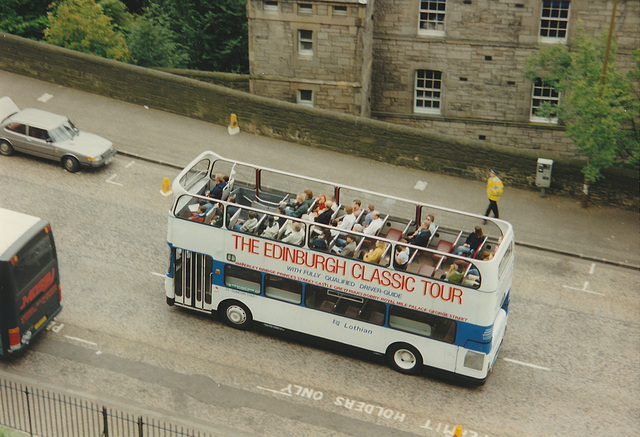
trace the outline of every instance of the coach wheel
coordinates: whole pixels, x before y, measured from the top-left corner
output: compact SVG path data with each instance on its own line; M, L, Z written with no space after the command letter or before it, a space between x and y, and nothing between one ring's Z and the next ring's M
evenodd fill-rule
M224 307L223 312L224 318L227 324L232 327L238 329L242 330L246 330L250 329L252 322L252 317L250 312L248 308L244 305L238 302L231 302Z
M387 359L391 367L398 372L405 374L417 374L421 369L423 363L420 353L411 345L401 343L399 344L395 344L390 347L387 352Z
M10 144L6 141L2 140L4 141L0 141L0 153L5 156L8 156L12 154L14 150L11 144Z
M62 158L62 164L65 170L71 173L77 172L80 168L80 165L77 159L73 157L69 156L66 156Z

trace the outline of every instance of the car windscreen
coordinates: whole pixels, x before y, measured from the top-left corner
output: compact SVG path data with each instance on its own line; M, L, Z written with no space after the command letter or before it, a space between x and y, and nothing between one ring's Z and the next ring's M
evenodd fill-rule
M75 127L69 120L56 128L49 131L49 135L51 139L55 142L59 142L71 140L76 134L77 136L77 131Z

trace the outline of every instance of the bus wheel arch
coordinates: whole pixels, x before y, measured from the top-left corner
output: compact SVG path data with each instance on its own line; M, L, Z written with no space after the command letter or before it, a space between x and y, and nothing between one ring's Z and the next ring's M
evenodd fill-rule
M414 375L419 373L423 365L423 359L419 351L411 345L406 343L394 343L387 348L386 357L388 363L391 368L400 373Z
M249 330L251 327L253 319L251 312L245 304L235 300L229 300L222 303L219 308L219 313L227 324L235 329L244 330Z

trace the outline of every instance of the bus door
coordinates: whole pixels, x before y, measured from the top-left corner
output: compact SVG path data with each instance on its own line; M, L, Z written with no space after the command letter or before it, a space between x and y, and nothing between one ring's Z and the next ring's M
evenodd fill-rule
M175 302L180 304L198 309L210 309L212 301L211 277L212 273L212 258L206 255L181 249L176 249L175 274L174 280L175 292Z

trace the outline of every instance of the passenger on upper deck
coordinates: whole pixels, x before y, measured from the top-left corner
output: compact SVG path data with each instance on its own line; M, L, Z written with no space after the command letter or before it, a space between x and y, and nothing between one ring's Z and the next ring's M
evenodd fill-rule
M399 246L401 245L396 245L393 263L394 268L401 270L406 270L410 255L410 251L409 247Z
M473 254L484 240L484 236L482 228L479 226L475 226L474 231L467 238L464 244L456 248L452 253L456 255L462 255L469 256Z
M217 227L222 227L223 223L223 214L222 210L220 206L216 206L214 209L213 213L213 217L209 220L209 224L214 226Z
M373 220L372 216L374 209L375 211L375 206L372 204L368 204L365 210L366 215L364 221L364 226L366 226L370 225L371 221Z
M350 206L346 206L344 209L346 214L342 218L335 228L339 229L332 231L332 235L335 236L339 235L340 230L351 230L356 221L356 217L353 213L353 208Z
M299 222L294 222L292 226L293 231L288 235L282 239L282 242L300 245L303 243L304 239L303 225Z
M445 280L449 282L456 283L461 283L464 276L461 272L458 271L458 264L454 261L450 266L448 270L445 274L441 275L440 279Z
M241 224L234 224L234 230L238 230L242 232L249 233L253 233L256 231L258 224L258 214L254 211L248 211L248 220Z
M381 259L387 244L380 240L376 240L376 244L374 248L371 249L364 255L363 260L367 262L378 263Z
M315 216L319 215L321 212L325 211L327 207L326 206L327 199L325 195L323 194L318 197L318 201L314 208L312 212L313 212Z
M361 213L363 212L361 208L361 204L362 204L361 200L357 199L355 199L352 204L353 209L353 213L357 221L359 218Z
M212 190L210 191L209 196L210 197L214 199L221 200L224 188L227 184L227 183L224 179L223 175L219 174L216 174L214 178L216 184Z
M333 212L332 208L333 202L327 199L325 206L323 210L318 210L318 215L315 217L314 222L322 224L329 225Z
M275 239L277 236L280 228L279 224L277 220L275 220L275 217L271 215L267 217L267 226L263 232L262 232L261 236L272 239Z
M304 190L305 198L304 202L307 206L307 211L310 209L315 200L313 194L313 193L311 190L307 189L308 190Z
M321 235L313 239L312 244L313 248L320 250L327 250L332 239L330 229L323 229Z
M279 217L278 216L277 221L281 230L284 226L287 220L287 218L283 217ZM279 206L276 208L276 212L284 216L286 213L285 209L283 206Z
M292 216L298 218L299 218L308 211L308 206L305 201L306 199L306 193L300 193L296 195L295 202L290 203L285 206L285 211L286 215Z
M351 234L347 234L346 237L346 244L339 253L344 256L352 257L354 253L357 246L356 245L355 237Z
M431 237L431 233L429 229L430 224L428 220L426 220L421 223L420 227L405 241L410 244L423 247L426 247Z
M371 235L375 235L380 229L384 225L384 220L380 216L379 211L375 210L372 214L372 220L369 226L366 226L363 231L364 234Z
M190 220L200 222L204 222L206 216L207 210L204 205L200 205L198 208L197 212L193 213L189 219Z

